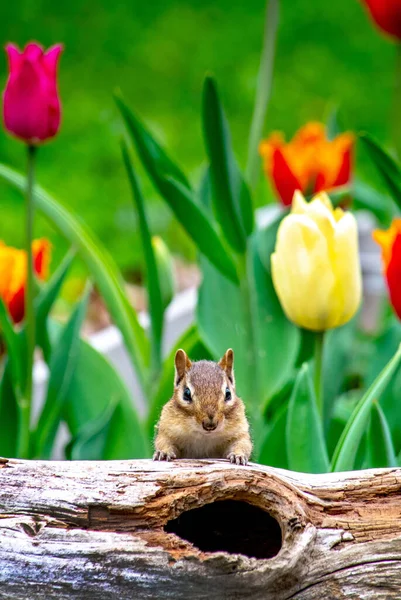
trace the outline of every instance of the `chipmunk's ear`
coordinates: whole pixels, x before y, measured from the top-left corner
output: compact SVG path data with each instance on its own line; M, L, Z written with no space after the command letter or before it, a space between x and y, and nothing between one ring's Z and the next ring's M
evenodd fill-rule
M184 350L180 349L176 351L175 360L175 367L176 373L175 382L177 386L185 374L185 372L189 370L192 364L190 360Z
M219 366L226 372L228 378L234 386L234 372L233 368L234 356L233 350L231 348L226 351L226 352L219 362Z

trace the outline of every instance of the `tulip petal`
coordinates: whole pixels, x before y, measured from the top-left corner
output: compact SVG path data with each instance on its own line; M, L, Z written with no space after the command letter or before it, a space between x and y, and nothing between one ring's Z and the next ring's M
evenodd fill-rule
M56 44L48 49L43 56L42 62L50 75L55 76L57 72L58 62L61 54L63 50L62 44Z
M276 148L273 153L272 162L272 176L275 188L284 205L289 206L291 205L294 193L297 190L303 190L300 182L291 170L282 152L279 148Z
M290 214L280 225L277 237L276 249L271 259L273 283L287 317L299 326L318 331L330 328L331 310L330 301L335 282L326 239L316 223L307 216Z
M336 275L336 288L332 298L333 308L333 321L332 327L337 327L342 325L349 321L356 312L361 302L362 290L362 282L360 262L358 248L358 236L356 220L351 213L346 213L343 217L336 225L334 240L333 269Z
M401 319L401 235L399 234L395 240L392 250L392 256L386 272L386 277L392 305L398 317Z
M8 57L10 73L12 73L19 69L20 65L22 61L22 55L17 46L13 44L7 44L5 47L6 52Z
M38 60L43 54L43 48L42 46L35 42L32 42L28 43L23 51L23 57L29 61L35 64Z

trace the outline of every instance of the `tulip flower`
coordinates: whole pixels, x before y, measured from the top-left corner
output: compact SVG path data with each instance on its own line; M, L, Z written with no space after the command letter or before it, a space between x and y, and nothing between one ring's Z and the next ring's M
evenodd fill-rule
M358 250L357 224L353 215L339 208L333 209L330 199L325 193L320 193L307 203L301 193L297 192L294 197L290 214L284 218L279 227L275 250L271 258L273 283L284 311L289 319L299 326L314 331L322 331L341 326L350 320L356 312L361 300L361 271Z
M25 311L25 292L27 277L27 258L26 251L7 246L2 242L0 242L0 296L7 307L10 315L14 323L18 324L24 319ZM34 270L37 277L41 280L46 280L48 273L50 258L50 243L45 239L34 240L32 245L32 249L34 261Z
M57 67L62 47L59 43L45 52L41 46L35 43L29 43L21 53L14 44L7 44L6 49L9 61L9 76L3 96L3 115L5 127L9 132L30 145L37 145L55 136L60 126L61 110L57 87Z
M34 204L33 197L34 187L35 158L37 146L56 135L60 127L61 109L57 86L57 69L62 47L59 43L46 51L38 44L31 41L22 52L13 44L7 44L6 49L9 62L9 75L3 97L3 116L5 128L27 145L26 211L26 275L23 286L15 297L16 308L9 304L10 310L17 321L25 317L27 346L26 357L26 379L23 400L20 404L21 412L17 450L18 456L25 458L29 457L31 412L33 381L32 374L36 335L33 299L34 270L36 270L35 257L32 252L33 242ZM25 273L22 266L18 272ZM22 303L25 311L20 311Z
M401 319L401 218L395 218L387 231L376 230L373 234L373 239L382 247L382 256L383 268L387 283L391 303L399 319Z
M366 6L375 24L383 31L399 41L401 41L401 0L363 0L363 2Z
M281 202L286 206L290 206L293 198L294 192L298 190L307 195L329 190L346 184L350 181L352 165L352 155L354 140L353 134L344 133L331 140L327 138L324 125L312 122L301 128L290 142L286 143L283 136L280 132L275 132L267 139L260 143L259 150L264 162L265 173L272 183Z

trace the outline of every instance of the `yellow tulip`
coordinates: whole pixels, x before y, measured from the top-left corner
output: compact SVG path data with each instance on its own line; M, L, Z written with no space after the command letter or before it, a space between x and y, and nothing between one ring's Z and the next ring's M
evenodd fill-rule
M289 319L301 327L315 331L322 331L343 325L353 317L359 307L362 292L361 273L358 249L357 224L353 215L338 208L334 209L328 196L323 192L316 195L309 204L298 190L294 195L290 214L283 219L278 231L275 250L271 258L273 283L284 311Z

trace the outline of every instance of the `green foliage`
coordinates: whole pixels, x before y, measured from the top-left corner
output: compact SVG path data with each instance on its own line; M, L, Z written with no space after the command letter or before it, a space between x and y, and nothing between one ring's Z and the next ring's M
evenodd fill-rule
M73 374L76 368L78 358L79 334L87 309L88 291L74 310L69 320L60 333L52 351L49 366L50 372L46 398L33 437L33 456L39 458L50 458L54 441L61 418L64 404Z
M106 303L109 310L115 322L122 332L127 349L135 366L139 380L143 386L145 378L145 372L148 362L148 342L138 322L136 314L129 302L126 295L122 278L113 260L101 243L84 223L83 223L65 207L40 187L35 186L34 199L37 207L61 232L77 250L87 266ZM25 178L13 170L0 164L0 177L20 190L24 190Z
M79 344L79 353L75 370L72 377L64 407L63 417L72 435L72 440L68 448L68 456L72 459L116 459L145 458L150 456L150 448L145 432L130 394L123 382L107 359L102 356L89 345L81 340Z
M334 452L331 464L331 471L345 471L353 469L358 448L366 429L372 406L373 401L378 398L383 390L390 380L399 364L401 359L401 344L396 353L383 370L375 380L356 406L344 429Z
M367 437L366 462L366 468L393 467L397 466L397 460L391 436L390 429L385 416L379 404L375 401L372 406L370 424Z
M133 166L128 153L128 149L124 141L122 147L123 158L131 188L134 202L139 222L139 226L146 267L146 278L149 312L151 323L151 336L153 371L155 374L160 370L162 357L161 356L161 351L163 327L164 308L158 270L145 208L145 204Z
M232 152L230 135L227 122L220 103L215 82L209 77L205 79L203 99L203 125L205 140L205 144L210 163L210 171L212 186L213 207L220 227L231 247L239 253L244 253L246 249L246 238L253 231L253 214L251 200L244 181L240 173Z
M315 473L323 473L329 470L329 462L322 424L317 408L315 394L308 365L305 363L299 371L289 403L286 426L286 444L289 468L296 471Z
M140 125L138 120L121 99L117 97L117 103L132 141L136 146L138 153L149 176L179 221L204 255L227 277L236 282L237 276L234 263L230 258L219 235L202 209L195 201L191 190L178 169L172 162L146 129Z

